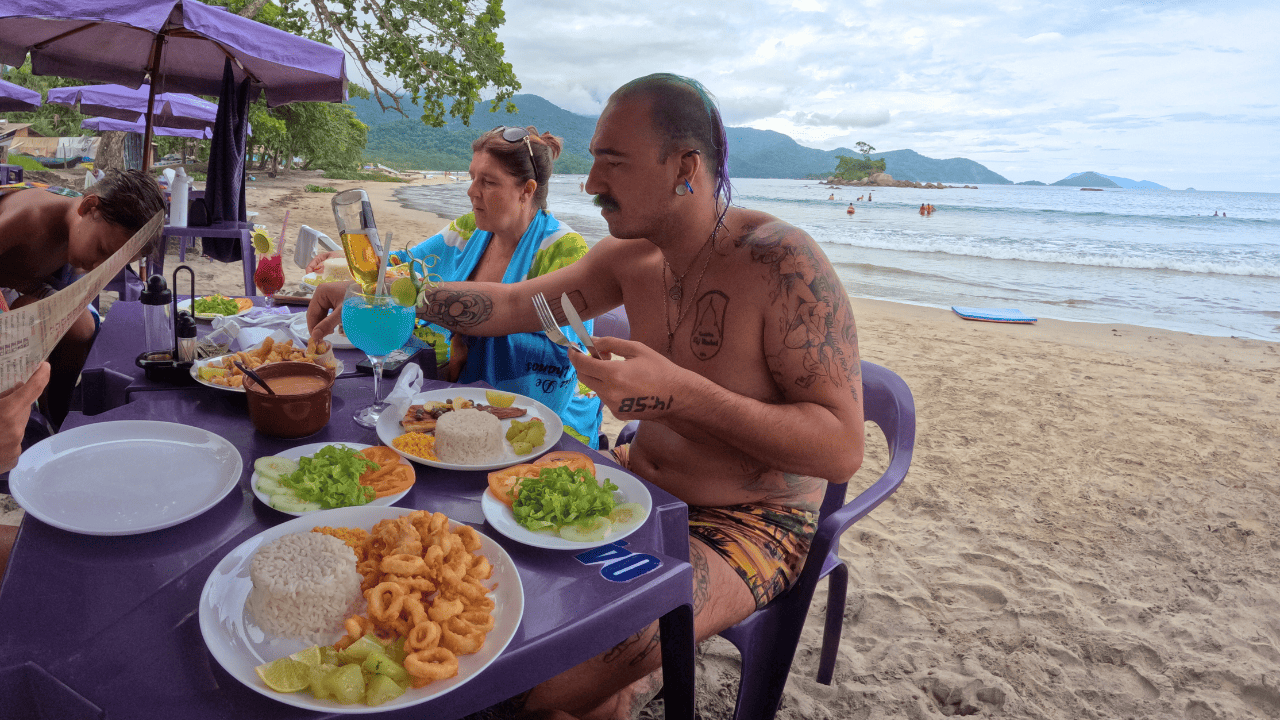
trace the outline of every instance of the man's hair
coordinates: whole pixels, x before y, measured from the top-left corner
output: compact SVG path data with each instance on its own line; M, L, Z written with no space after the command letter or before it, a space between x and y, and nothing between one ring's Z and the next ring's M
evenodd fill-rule
M85 191L85 195L96 195L99 199L98 208L104 219L113 224L123 227L131 234L136 233L158 212L164 211L165 203L164 198L156 179L140 170L134 169L124 171L108 169L103 178L97 181Z
M731 201L731 187L727 169L728 155L727 138L724 124L714 99L702 84L693 79L669 73L655 73L626 83L611 95L610 101L637 96L650 98L652 127L663 142L657 161L664 162L671 153L683 148L690 147L697 150L714 173L715 180L715 196L722 199L726 209Z
M484 151L492 155L508 174L516 178L520 184L532 178L537 184L532 198L536 207L546 210L550 179L555 159L560 155L563 147L563 140L547 132L539 135L534 126L526 126L527 137L514 142L507 141L502 135L504 127L500 126L483 134L472 143L473 153Z

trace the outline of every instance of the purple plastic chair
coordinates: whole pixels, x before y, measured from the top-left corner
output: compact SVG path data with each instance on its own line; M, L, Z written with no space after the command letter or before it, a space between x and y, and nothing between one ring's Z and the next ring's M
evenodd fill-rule
M829 590L822 648L817 676L820 683L831 685L842 628L848 581L848 568L838 556L839 539L846 529L873 510L902 484L911 463L915 436L915 405L909 388L899 376L884 367L863 361L864 418L880 427L888 443L892 460L882 476L850 502L844 502L848 485L829 484L821 507L819 523L806 563L796 584L762 609L720 634L737 646L742 658L742 673L733 720L767 720L775 717L814 591L820 578L829 577ZM636 428L632 422L619 433L618 444L629 441Z

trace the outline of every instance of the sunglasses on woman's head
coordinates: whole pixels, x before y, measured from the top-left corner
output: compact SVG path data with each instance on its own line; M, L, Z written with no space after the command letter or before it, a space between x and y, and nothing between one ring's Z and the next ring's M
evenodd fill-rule
M501 130L501 134L504 140L511 143L516 143L523 139L525 140L531 158L535 158L529 137L530 134L527 128L520 127L497 126L494 131Z

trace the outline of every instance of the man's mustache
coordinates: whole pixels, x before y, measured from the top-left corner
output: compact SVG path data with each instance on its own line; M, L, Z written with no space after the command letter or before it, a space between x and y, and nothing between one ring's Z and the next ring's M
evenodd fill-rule
M594 198L593 203L598 207L607 211L616 211L620 209L620 207L616 199L604 194L597 194Z

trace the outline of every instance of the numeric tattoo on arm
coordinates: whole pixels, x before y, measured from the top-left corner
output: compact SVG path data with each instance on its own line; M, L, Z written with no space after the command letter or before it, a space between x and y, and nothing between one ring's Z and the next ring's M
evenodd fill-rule
M465 330L479 325L489 320L493 314L493 301L487 294L474 291L460 290L438 290L425 296L425 319L452 330Z

